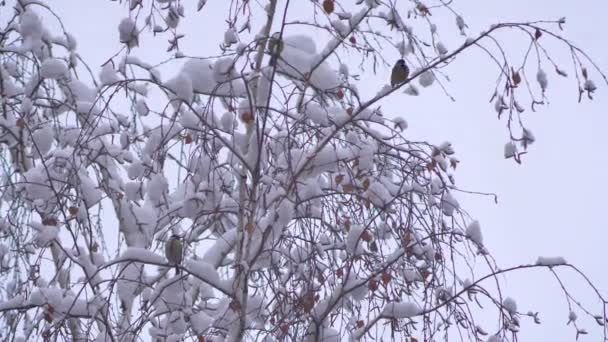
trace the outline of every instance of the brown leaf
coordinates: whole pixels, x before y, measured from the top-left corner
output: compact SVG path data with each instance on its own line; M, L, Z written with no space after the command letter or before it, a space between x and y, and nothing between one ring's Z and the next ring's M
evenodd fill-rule
M350 219L347 219L344 223L345 228L346 232L349 232L351 227L351 223Z
M47 217L41 221L43 225L52 226L56 226L57 224L58 223L56 218L52 217Z
M254 121L254 116L250 113L252 112L247 111L245 112L243 112L240 116L241 120L245 123L248 124Z
M418 11L419 11L422 16L430 14L429 10L427 6L421 3L418 3L418 5L416 7Z
M344 184L343 183L342 188L345 193L349 193L353 191L354 187L353 185L349 183L350 184Z
M236 312L240 311L241 307L241 306L240 302L236 300L232 300L229 305L229 308L234 311Z
M352 35L349 39L349 40L352 44L356 44L356 38L353 36Z
M189 134L187 134L184 139L185 144L191 144L193 141L193 139L191 135Z
M252 223L250 222L245 225L245 230L251 235L255 229L255 225Z
M357 326L357 328L362 328L364 325L364 321L362 320L358 320L356 324Z
M68 209L69 213L73 216L77 215L79 211L79 208L74 206L70 206Z
M335 176L335 181L338 186L343 180L344 179L344 175L340 174L339 174Z
M344 91L343 93L342 89L338 89L338 91L336 93L337 98L340 100L342 100L344 97Z
M347 110L347 114L350 116L352 116L353 112L353 108L351 107L350 106Z
M372 292L376 291L378 287L378 283L375 279L371 279L368 284L368 289Z
M324 0L323 4L323 8L326 13L329 14L333 13L333 12L335 8L334 4L334 0Z
M309 291L302 299L302 305L306 313L310 313L312 310L314 306L314 295L312 291Z
M369 232L368 230L364 230L361 235L361 239L364 241L369 242L372 240L372 236Z
M521 77L519 73L513 69L512 70L512 77L513 83L515 87L521 82Z
M381 276L381 280L386 287L392 278L392 276L387 272L383 272Z
M370 181L369 178L366 178L363 182L363 186L364 190L366 190L367 191L370 185Z

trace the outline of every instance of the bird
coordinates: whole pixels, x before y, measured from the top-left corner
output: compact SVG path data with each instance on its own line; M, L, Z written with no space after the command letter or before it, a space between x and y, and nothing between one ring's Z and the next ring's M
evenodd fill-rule
M183 255L183 244L179 235L173 234L170 239L166 241L165 248L165 255L167 259L170 264L176 266L176 275L179 274L179 264L181 264Z
M396 63L392 70L391 77L391 86L394 87L406 81L409 75L409 69L404 60L405 59L399 59Z

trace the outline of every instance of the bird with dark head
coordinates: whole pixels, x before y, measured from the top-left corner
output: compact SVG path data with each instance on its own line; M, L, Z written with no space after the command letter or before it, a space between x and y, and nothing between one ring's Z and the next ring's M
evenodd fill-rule
M395 87L406 81L409 75L409 69L404 60L405 59L399 59L396 63L392 70L391 77L391 87Z
M180 236L174 233L170 238L170 239L166 241L165 248L165 255L169 263L170 264L176 266L176 274L179 274L179 265L181 264L183 256L183 245Z

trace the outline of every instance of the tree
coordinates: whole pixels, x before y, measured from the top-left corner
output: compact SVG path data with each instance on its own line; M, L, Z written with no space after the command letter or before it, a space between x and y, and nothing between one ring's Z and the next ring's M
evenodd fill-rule
M520 162L535 138L525 126L523 111L544 104L548 71L568 77L549 49L556 43L571 52L573 77L579 86L579 101L591 98L596 88L593 78L608 81L587 55L559 33L566 20L500 23L475 36L452 4L426 5L422 2L340 1L226 1L226 28L217 56L189 57L180 48L182 18L194 15L203 19L224 13L201 1L197 4L168 0L122 2L126 14L115 34L123 46L101 66L89 66L78 54L76 41L49 5L38 1L13 1L14 13L3 18L0 34L0 93L2 97L2 214L0 256L3 284L0 311L7 338L118 341L129 341L150 336L154 340L282 340L337 341L343 339L438 340L453 333L467 340L515 340L523 318L538 322L538 313L519 313L516 301L500 291L501 275L514 270L548 268L558 277L558 268L571 268L586 280L584 274L561 258L540 257L536 264L500 269L484 245L480 225L458 205L455 171L459 161L451 144L410 141L403 132L408 122L380 109L381 101L403 101L408 96L424 96L425 87L446 87L445 69L464 51L481 48L497 66L498 82L492 98L498 117L506 119L511 139L505 146L505 157ZM356 69L388 75L394 61L387 61L384 52L390 49L404 57L410 70L408 79L394 87L387 85L374 95L358 91ZM587 333L575 318L582 312L603 327L606 314L579 304L564 285L570 320L577 336ZM519 62L507 57L496 33L515 32L512 36L530 43ZM184 259L175 266L162 253L171 234L181 237ZM138 56L139 46L152 39L168 39L166 55ZM433 14L448 13L454 22L447 32L438 31ZM456 32L462 35L450 51L440 39ZM495 315L499 324L481 326L480 315ZM163 75L164 66L179 65L178 74ZM482 260L486 266L473 268L473 259ZM606 301L589 280L601 303Z

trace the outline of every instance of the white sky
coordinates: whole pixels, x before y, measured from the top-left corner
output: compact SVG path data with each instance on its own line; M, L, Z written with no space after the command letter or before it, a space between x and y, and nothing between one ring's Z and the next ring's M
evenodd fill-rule
M490 197L460 195L459 200L472 216L480 219L486 245L503 267L524 263L533 263L538 256L563 256L567 261L580 267L601 289L608 290L605 249L608 242L608 234L603 213L607 204L604 198L608 192L608 185L604 179L604 168L608 163L605 138L607 127L608 89L592 71L591 76L599 87L595 102L578 104L576 84L573 79L560 79L548 67L550 105L535 112L527 111L524 118L537 139L521 166L502 158L503 146L508 137L504 121L498 121L492 104L488 103L497 75L496 65L478 51L465 53L446 70L453 82L447 84L447 89L457 100L453 104L438 88L423 92L418 98L398 94L382 104L385 115L398 114L408 119L410 136L438 143L449 139L454 145L461 163L456 174L457 185L465 189L497 193L500 199L497 206ZM459 0L453 6L462 13L473 33L481 31L499 20L519 21L567 17L565 36L575 42L592 56L602 69L608 71L607 23L605 16L608 6L605 0L558 1L554 0L467 1ZM68 31L75 35L79 44L78 51L95 70L119 48L117 26L126 13L124 6L105 0L91 1L53 0L48 1L63 19ZM547 270L508 275L506 293L517 300L521 311L541 311L542 326L524 325L519 341L574 341L574 329L565 326L568 310L558 285ZM214 35L223 34L225 27L223 18L189 14L181 31L189 33L183 41L183 50L189 55L216 54L219 41L211 37L210 27L220 27ZM502 36L508 50L523 54L522 46L516 43L525 39L520 33L512 31ZM369 97L381 87L377 77L366 75L358 88ZM566 277L574 294L589 300L591 291L572 277ZM167 39L161 38L155 43L148 41L141 42L149 53L164 53ZM600 341L601 328L587 320L584 327L597 334L587 336L584 341ZM572 74L570 57L562 52L554 57ZM437 26L455 27L451 18ZM383 82L388 81L389 70L381 70ZM601 307L596 303L594 309L600 314ZM448 48L457 44L446 40ZM563 46L553 46L564 52ZM160 59L151 55L152 62Z

